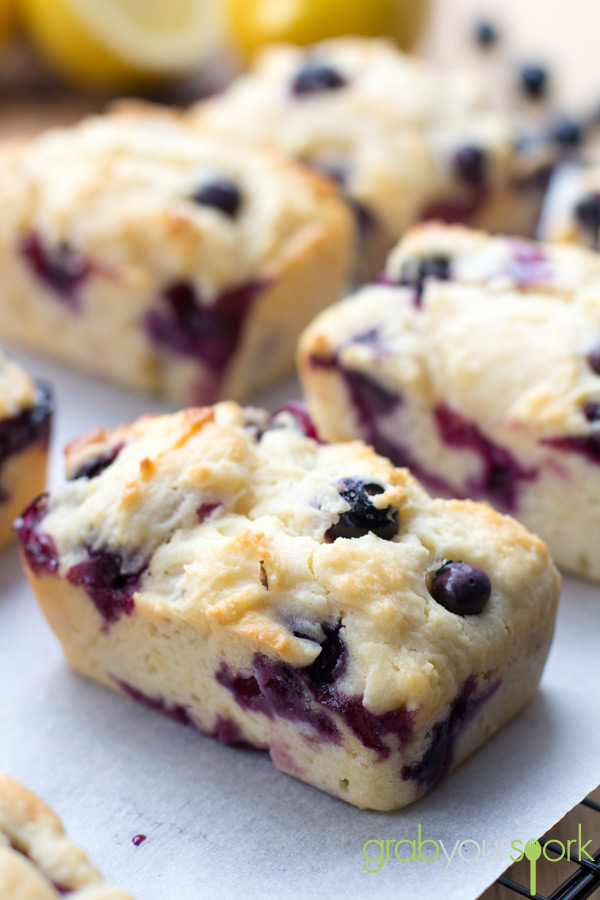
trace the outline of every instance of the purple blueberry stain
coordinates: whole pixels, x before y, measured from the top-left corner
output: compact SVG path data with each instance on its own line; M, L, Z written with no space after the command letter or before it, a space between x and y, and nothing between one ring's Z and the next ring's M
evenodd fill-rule
M325 539L332 542L340 538L358 538L371 533L384 540L391 540L396 534L398 529L399 515L398 509L388 505L382 509L374 506L371 497L384 493L385 488L379 484L365 481L356 477L343 479L336 485L342 498L348 503L349 509L339 515L338 520L332 524L325 534Z
M586 461L594 465L600 465L600 431L595 431L587 435L575 435L542 439L541 444L563 452L578 454L584 457Z
M302 97L315 94L320 94L341 89L347 85L347 80L330 64L316 60L308 60L297 73L292 82L291 89L293 94L298 97Z
M484 151L480 147L473 145L467 145L458 149L453 157L452 164L455 175L463 183L473 186L479 186L485 181L487 168L487 157Z
M163 698L149 695L125 681L109 674L110 678L124 694L147 709L161 714L179 724L201 730L186 705L169 702ZM240 727L230 718L218 715L212 730L206 732L207 736L217 739L221 743L229 746L242 745L254 749L258 749L249 741L245 737Z
M254 674L246 675L235 673L223 662L215 675L217 682L230 691L239 705L246 710L261 713L271 719L276 716L310 725L321 740L340 745L342 737L336 721L337 715L365 746L376 751L380 760L387 758L391 751L384 739L389 735L395 735L400 747L411 741L413 734L413 714L403 707L378 716L370 712L364 705L360 697L345 695L336 688L336 683L341 677L347 664L347 648L340 634L341 625L330 625L326 623L321 626L324 638L321 642L321 653L309 667L297 668L257 653L253 660ZM297 631L296 636L312 640L313 637ZM320 707L315 710L315 701Z
M507 273L512 280L521 287L534 287L549 281L551 274L549 260L541 247L532 243L512 238L507 240L511 248L512 258Z
M443 442L455 449L469 449L480 457L482 469L479 475L470 477L466 485L469 496L476 498L487 498L495 505L509 512L515 511L518 506L519 486L524 482L535 480L538 475L537 469L524 469L507 449L496 444L483 435L476 424L471 422L442 402L434 410L434 416L439 435Z
M123 680L110 676L113 681L120 689L124 693L136 702L148 709L160 713L174 721L180 724L188 726L195 727L195 724L187 709L184 705L171 703L166 702L163 698L150 696Z
M500 685L499 679L477 693L477 678L471 675L465 682L453 703L446 718L435 724L431 731L429 744L421 759L403 768L401 777L406 781L417 781L425 787L430 787L437 783L449 770L454 760L457 741L461 733L486 701L493 695Z
M489 194L489 186L483 181L479 183L470 182L465 178L460 178L461 197L442 197L427 204L421 209L418 217L419 221L436 220L457 224L470 222L477 213L481 211L487 201Z
M215 738L221 743L228 746L243 745L248 746L252 746L246 739L240 727L230 718L222 716L217 716L214 728L210 735Z
M139 589L141 578L147 567L147 562L127 565L121 554L111 549L86 547L88 559L71 567L67 573L67 580L74 586L83 587L107 625L117 622L122 615L132 615L135 606L133 595Z
M14 526L19 538L28 565L34 575L39 576L43 574L57 574L59 567L59 560L57 548L51 536L46 533L40 528L40 524L48 512L48 494L42 494L31 502L24 512L16 521Z
M109 468L116 459L121 451L125 446L125 442L120 442L101 455L93 458L83 464L69 480L76 480L80 478L85 478L89 480L96 478Z
M461 616L478 614L483 611L491 595L491 584L488 576L481 568L461 561L447 560L434 575L431 586L430 592L434 600L450 612Z
M308 438L316 441L322 443L305 404L299 401L288 401L287 403L277 408L273 413L271 417L271 424L266 430L272 430L281 427L278 423L278 417L284 413L289 413L293 418L298 429Z
M207 519L211 517L214 512L224 505L221 503L203 503L196 510L197 519L199 524L203 524Z
M31 232L22 237L19 246L19 251L36 277L74 312L79 306L79 291L92 272L92 266L79 252L68 243L64 242L52 247L45 245L37 232Z
M311 368L324 371L337 370L345 383L354 411L360 436L365 442L373 446L379 454L388 458L397 466L404 466L410 468L413 474L437 494L450 496L456 493L446 480L422 466L399 440L392 440L381 432L381 419L393 415L402 405L403 399L401 394L384 386L371 376L357 370L346 367L339 362L338 354L328 357L313 353L309 358Z
M49 444L51 420L54 408L52 391L49 385L39 380L36 384L36 396L34 406L15 415L0 419L0 468L9 457L22 451L36 443L46 448ZM0 486L0 503L6 498L5 493Z
M246 319L255 301L266 286L265 282L251 283L224 291L212 304L202 304L192 283L181 281L166 288L159 297L159 307L148 314L145 321L147 333L157 346L174 353L201 361L215 377L222 375L241 340Z

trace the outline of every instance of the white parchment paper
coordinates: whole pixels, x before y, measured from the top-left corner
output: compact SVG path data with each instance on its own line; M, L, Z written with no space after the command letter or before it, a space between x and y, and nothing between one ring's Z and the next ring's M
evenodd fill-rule
M225 747L82 678L71 672L21 573L15 549L0 557L0 771L9 773L40 794L61 815L72 838L82 843L110 881L130 890L138 900L198 900L202 898L302 900L359 900L364 897L400 900L474 900L510 863L510 842L541 835L600 782L600 719L595 710L600 674L600 587L566 578L553 650L537 698L506 728L420 803L398 813L386 814L359 811L276 771L265 753ZM62 479L61 448L68 439L96 425L110 426L167 405L98 384L18 353L33 372L52 379L59 399L52 468L52 482ZM397 840L417 841L420 825L422 838L437 842L439 857L433 861L400 861L393 856ZM380 862L366 862L362 849L367 841L389 841L390 859L376 872ZM272 406L295 389L289 385L264 400ZM369 844L367 855L379 858L379 845ZM136 848L131 839L141 833L147 839ZM410 857L411 845L403 844L397 853ZM423 846L422 855L435 855L434 845ZM440 844L454 857L449 866ZM485 841L485 855L493 861L477 858Z

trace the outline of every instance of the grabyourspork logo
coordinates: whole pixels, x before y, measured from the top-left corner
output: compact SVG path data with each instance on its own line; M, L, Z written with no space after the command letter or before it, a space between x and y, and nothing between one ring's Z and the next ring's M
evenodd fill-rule
M416 839L369 839L363 846L363 869L371 875L380 872L387 863L432 862L446 860L444 872L456 862L467 863L486 861L505 860L508 865L526 858L530 865L530 893L533 897L536 892L537 863L541 856L550 863L559 861L568 855L580 862L584 859L594 862L594 858L586 849L592 842L592 838L583 844L582 825L578 825L577 837L564 843L551 837L543 846L538 840L483 840L479 842L471 838L456 840L452 848L442 840L423 837L422 825L418 824Z

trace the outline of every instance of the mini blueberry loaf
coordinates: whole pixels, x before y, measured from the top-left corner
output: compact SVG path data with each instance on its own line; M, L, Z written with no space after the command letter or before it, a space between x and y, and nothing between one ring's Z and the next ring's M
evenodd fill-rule
M600 163L588 161L576 164L572 162L564 165L557 170L551 181L540 226L540 236L546 240L580 244L596 251L600 250Z
M305 412L288 410L273 415L226 403L148 418L110 432L96 431L67 448L67 483L31 505L18 524L24 561L33 589L71 664L81 673L226 743L243 742L269 751L275 767L360 807L397 809L418 797L508 720L535 692L551 641L560 580L543 543L510 518L470 501L432 500L407 470L398 469L361 442L325 445L316 440Z
M44 490L52 409L52 398L48 385L32 380L24 370L0 351L0 548L14 537L12 527L14 520L32 498Z
M55 900L66 895L73 900L133 900L123 891L106 886L99 872L92 866L84 852L66 837L62 824L54 812L37 796L9 776L0 775L0 896L6 900Z
M0 225L0 335L44 351L77 366L139 389L165 392L180 402L207 402L219 397L240 397L265 386L293 367L293 352L299 332L321 308L339 298L347 285L353 238L352 218L328 180L263 151L251 151L215 137L202 137L167 112L134 108L91 119L71 128L53 130L23 146L8 146L1 151L0 198L4 211Z
M361 437L399 465L407 465L434 494L487 500L503 511L512 513L546 541L558 565L577 573L600 580L600 560L595 543L600 525L600 257L577 247L544 245L509 237L493 237L458 226L427 225L414 228L389 258L384 284L369 286L320 317L308 329L301 340L300 366L309 406L320 435L333 441Z
M534 141L519 145L510 122L494 109L477 84L467 76L436 72L426 64L403 54L389 41L365 38L340 38L304 49L285 45L269 48L260 56L254 71L238 79L225 94L198 105L191 115L201 125L241 140L277 148L329 174L340 184L355 213L361 235L364 274L374 276L382 269L387 252L409 226L420 220L436 218L473 224L496 231L533 234L548 170L548 147Z

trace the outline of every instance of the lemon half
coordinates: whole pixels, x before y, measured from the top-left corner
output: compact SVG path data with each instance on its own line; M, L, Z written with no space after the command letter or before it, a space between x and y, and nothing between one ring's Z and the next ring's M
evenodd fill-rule
M78 82L100 86L116 86L134 83L151 77L179 74L195 66L214 50L222 34L220 0L50 0L19 0L25 26L42 51L59 71Z
M404 49L409 49L416 41L429 9L429 0L226 0L229 32L238 48L246 57L265 44L274 41L286 41L303 45L346 34L373 36L387 35L393 38Z

